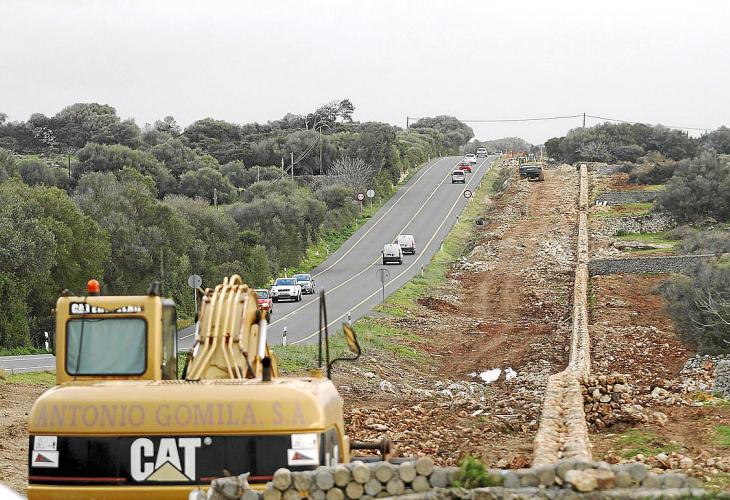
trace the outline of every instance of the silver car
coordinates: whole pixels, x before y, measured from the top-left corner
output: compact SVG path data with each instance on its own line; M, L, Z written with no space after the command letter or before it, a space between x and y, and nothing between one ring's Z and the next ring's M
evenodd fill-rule
M295 274L293 277L301 287L302 293L307 294L315 294L315 281L310 274Z

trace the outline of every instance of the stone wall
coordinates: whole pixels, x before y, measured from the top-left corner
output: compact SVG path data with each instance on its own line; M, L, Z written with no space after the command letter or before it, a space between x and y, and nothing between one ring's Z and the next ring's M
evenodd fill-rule
M262 493L251 489L247 481L248 474L215 479L207 493L201 490L191 492L188 499L195 500L295 500L307 498L314 500L370 500L374 498L429 499L556 499L589 498L593 500L608 498L684 498L707 493L698 487L698 480L679 473L667 473L659 475L648 471L644 464L634 463L611 465L604 462L589 462L577 460L566 460L544 466L513 470L489 469L482 472L480 478L481 486L470 490L464 489L462 485L476 482L476 478L465 478L461 469L434 467L429 457L396 465L388 462L364 463L357 461L332 467L320 467L315 470L295 472L284 469L278 469Z
M713 392L718 394L725 398L730 398L730 360L724 360L719 362L715 366L715 380L713 390Z
M659 193L656 191L608 191L599 195L596 200L597 203L612 205L619 205L631 203L641 203L652 202L656 200Z
M546 466L564 458L569 458L590 461L592 456L579 378L588 376L590 372L590 341L588 331L588 309L587 294L589 274L588 269L588 229L587 220L588 198L588 176L586 164L581 164L580 169L580 177L578 205L579 209L577 239L577 260L574 285L573 314L573 328L571 337L570 360L567 368L562 372L551 376L548 381L537 433L534 441L533 466Z
M662 212L658 212L640 216L618 217L608 217L592 218L592 225L598 230L599 236L614 237L618 232L631 233L651 233L669 230L676 227L676 222L669 214Z
M661 256L654 257L632 258L600 259L593 260L588 264L589 275L625 274L674 273L681 273L697 263L712 260L718 256L711 254L697 255Z

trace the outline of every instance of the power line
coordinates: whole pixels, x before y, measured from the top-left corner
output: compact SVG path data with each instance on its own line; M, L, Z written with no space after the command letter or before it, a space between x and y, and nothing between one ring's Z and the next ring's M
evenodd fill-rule
M508 119L475 119L459 120L466 123L487 123L510 122L517 122L540 121L578 118L584 116L581 114L579 115L570 115L558 116L544 117L530 118Z
M653 124L625 120L591 115L586 114L586 117L608 121L621 123L636 124L641 124L653 126ZM681 126L661 125L667 128L673 129L686 130L691 130L709 132L710 130L714 130L714 128L685 127Z

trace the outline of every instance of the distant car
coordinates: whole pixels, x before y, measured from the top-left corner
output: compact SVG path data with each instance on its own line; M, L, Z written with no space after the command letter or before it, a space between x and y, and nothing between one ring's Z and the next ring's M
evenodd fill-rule
M273 313L273 301L269 290L263 289L254 289L257 296L257 305L259 310L266 311Z
M451 183L466 183L466 177L464 171L459 169L456 169L451 172Z
M397 237L397 243L400 247L403 253L408 253L414 255L416 252L416 244L415 239L412 235L402 234Z
M486 148L482 147L481 147L476 150L476 156L479 157L485 157L487 156L487 152Z
M302 288L302 293L309 294L315 294L315 282L310 274L295 274L293 277Z
M458 164L457 168L465 172L472 173L472 164L464 160Z
M271 292L272 299L274 303L278 302L283 299L291 300L295 302L301 301L302 297L302 289L301 287L294 278L278 278L272 287Z
M476 164L477 162L476 154L468 153L464 155L464 160L467 161L472 164Z
M394 244L386 244L382 252L382 261L383 265L384 265L390 262L394 262L398 264L402 264L403 260L403 252L398 244Z

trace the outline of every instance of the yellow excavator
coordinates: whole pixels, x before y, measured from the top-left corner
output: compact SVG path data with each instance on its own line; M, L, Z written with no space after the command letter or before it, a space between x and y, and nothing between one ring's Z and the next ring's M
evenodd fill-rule
M157 282L142 296L102 296L97 280L90 280L85 296L76 296L66 290L57 301L55 346L57 385L44 393L35 403L29 416L28 499L54 499L187 498L192 487L205 487L213 478L248 473L252 488L261 490L279 467L302 470L349 461L351 448L380 450L384 458L389 452L389 443L351 443L345 435L342 398L321 368L322 338L320 334L320 368L307 377L279 377L276 359L266 341L268 316L257 308L256 294L235 275L203 294L195 341L179 377L175 303L161 296ZM354 357L329 360L328 334L324 330L328 377L334 361L358 358L360 351L354 332L344 323L345 336Z

